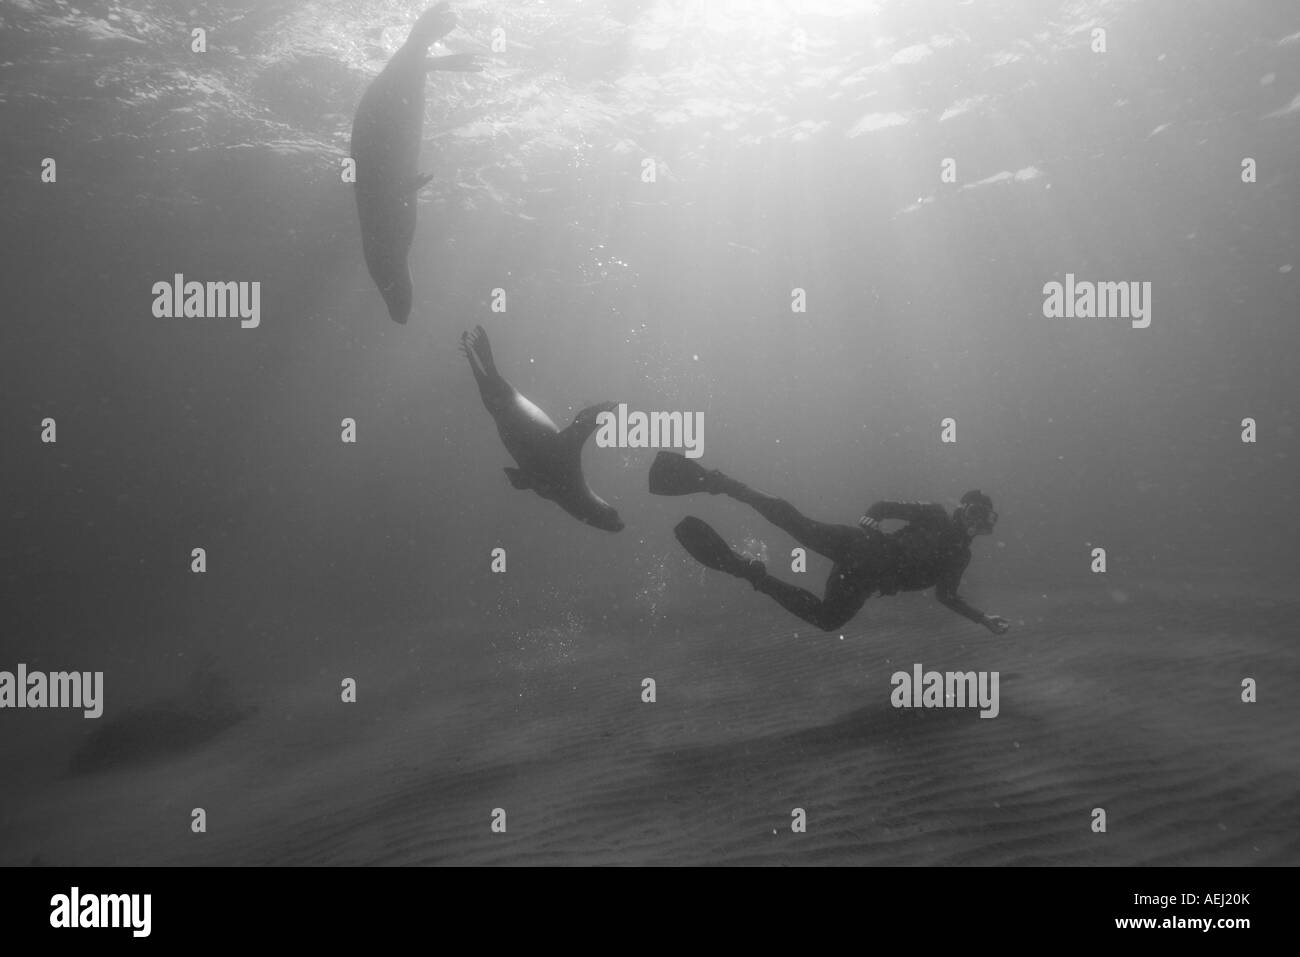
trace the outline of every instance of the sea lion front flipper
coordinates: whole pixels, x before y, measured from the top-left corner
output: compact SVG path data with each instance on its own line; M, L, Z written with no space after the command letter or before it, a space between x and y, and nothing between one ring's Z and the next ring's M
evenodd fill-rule
M433 179L434 173L418 173L407 183L407 190L412 194L417 192L430 182Z
M484 66L474 54L452 54L443 56L425 58L424 65L426 71L483 72Z
M504 467L503 470L514 489L525 490L533 487L531 482L526 474L521 470L516 468Z
M577 413L573 421L562 433L565 440L575 446L580 448L599 425L598 418L601 412L613 412L619 405L615 402L604 402L584 408Z

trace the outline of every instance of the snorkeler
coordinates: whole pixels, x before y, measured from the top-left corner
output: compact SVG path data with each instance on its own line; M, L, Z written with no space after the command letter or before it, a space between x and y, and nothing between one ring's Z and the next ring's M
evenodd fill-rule
M661 450L649 470L649 492L660 495L724 494L750 506L801 544L834 562L823 598L768 574L762 562L739 557L711 527L694 516L685 517L673 530L679 542L700 564L744 579L798 617L825 631L835 631L851 619L874 591L884 595L935 587L937 601L995 634L1004 634L1011 625L1005 618L980 612L957 595L958 584L971 558L970 544L975 536L992 533L997 517L990 498L978 490L967 492L951 516L938 504L876 502L855 526L825 524L805 517L786 501L756 491L717 470L708 470L679 454ZM906 521L907 526L889 535L880 530L878 522L891 519Z

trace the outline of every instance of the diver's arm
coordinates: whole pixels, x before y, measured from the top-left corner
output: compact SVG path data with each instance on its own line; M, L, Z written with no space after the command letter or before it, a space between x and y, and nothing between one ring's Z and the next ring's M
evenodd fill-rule
M884 520L898 520L913 522L936 518L946 518L946 513L942 505L930 503L879 501L869 507L865 513L866 517L877 522Z
M949 609L978 624L984 625L986 621L986 615L969 604L954 591L950 592L946 591L941 586L936 589L936 597L939 602Z
M995 634L1005 633L1009 627L1009 622L999 616L990 616L973 607L958 595L957 587L969 561L969 554L953 573L940 581L936 587L936 599L946 607L971 621L981 625Z

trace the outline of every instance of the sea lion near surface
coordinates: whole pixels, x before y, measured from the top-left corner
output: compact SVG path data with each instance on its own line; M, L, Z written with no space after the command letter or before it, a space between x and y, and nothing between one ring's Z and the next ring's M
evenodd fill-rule
M364 92L354 118L350 151L356 166L355 193L366 265L387 306L392 320L405 324L412 309L413 289L408 260L417 222L417 192L433 178L433 173L421 173L418 167L425 109L425 80L429 70L478 71L483 69L473 55L459 54L432 58L425 56L430 45L451 32L457 21L445 2L428 10L417 20L406 41Z

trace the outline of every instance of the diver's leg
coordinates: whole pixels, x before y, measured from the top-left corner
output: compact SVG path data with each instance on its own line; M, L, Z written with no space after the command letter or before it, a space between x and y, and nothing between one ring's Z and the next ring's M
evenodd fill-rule
M802 544L821 554L837 564L851 562L857 550L866 543L866 532L859 528L818 522L803 515L788 502L755 490L717 470L706 470L695 461L677 453L664 450L658 453L649 471L648 486L650 493L660 495L725 494L754 508L769 521L789 534Z
M799 543L838 564L850 562L855 546L860 545L864 532L856 527L819 522L805 516L786 500L765 494L721 473L715 473L718 491L751 506L770 522L790 535Z
M820 599L810 592L765 573L754 582L755 589L771 597L794 615L824 631L833 631L848 622L863 606L872 591L871 585L848 575L844 567L837 564L828 579L825 596Z

